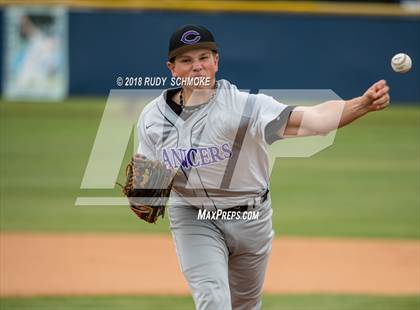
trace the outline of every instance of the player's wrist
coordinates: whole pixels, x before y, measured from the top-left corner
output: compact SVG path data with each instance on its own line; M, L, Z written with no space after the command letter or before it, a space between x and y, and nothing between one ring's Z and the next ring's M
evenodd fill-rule
M371 105L369 101L364 96L360 96L346 101L346 106L348 107L352 114L358 117L362 116L366 114L371 111L370 106Z

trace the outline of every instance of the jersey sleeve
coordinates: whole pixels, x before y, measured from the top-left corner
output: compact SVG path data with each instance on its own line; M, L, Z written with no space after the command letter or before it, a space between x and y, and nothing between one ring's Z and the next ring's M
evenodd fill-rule
M137 122L138 142L138 148L137 153L141 154L145 156L149 159L155 159L156 156L155 151L154 144L151 139L151 137L147 134L146 130L146 126L144 114L142 114L139 119L138 124Z
M269 145L278 140L283 138L276 133L286 124L291 113L295 107L286 105L274 99L273 97L262 94L255 95L254 110L251 119L251 130Z

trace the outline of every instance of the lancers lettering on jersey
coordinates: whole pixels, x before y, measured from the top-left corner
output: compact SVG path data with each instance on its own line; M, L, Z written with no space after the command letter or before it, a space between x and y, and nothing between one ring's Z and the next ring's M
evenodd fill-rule
M181 165L185 168L204 166L214 164L214 163L223 161L232 157L232 147L227 143L220 145L208 146L204 147L182 148L162 148L162 159L168 168L179 168Z

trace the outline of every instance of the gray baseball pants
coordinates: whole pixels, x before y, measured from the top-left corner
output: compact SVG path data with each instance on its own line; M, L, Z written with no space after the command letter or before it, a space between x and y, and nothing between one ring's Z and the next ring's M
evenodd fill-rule
M198 209L194 207L176 205L169 208L170 227L175 244L181 270L188 282L197 310L225 310L260 309L262 289L273 237L271 200L267 199L263 204L254 209L259 212L259 220L245 220L241 219L225 220L197 220Z

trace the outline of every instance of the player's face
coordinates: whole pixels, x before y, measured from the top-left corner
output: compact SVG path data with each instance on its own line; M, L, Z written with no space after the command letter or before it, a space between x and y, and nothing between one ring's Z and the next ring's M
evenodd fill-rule
M198 49L186 52L176 57L174 63L168 62L167 65L171 72L173 77L206 77L210 78L211 82L214 83L215 75L218 70L218 54L206 49Z

